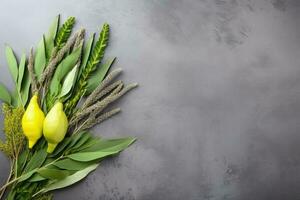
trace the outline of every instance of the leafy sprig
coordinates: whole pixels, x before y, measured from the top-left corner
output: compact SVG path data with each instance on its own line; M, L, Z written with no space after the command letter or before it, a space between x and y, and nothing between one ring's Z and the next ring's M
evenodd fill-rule
M82 69L78 83L75 87L74 91L75 91L71 97L66 103L65 110L68 116L72 113L78 102L85 93L88 79L91 74L91 73L95 71L97 66L101 61L103 59L105 50L108 44L109 32L109 25L105 23L102 28L101 32L97 41L94 48L93 49L87 63L86 67Z
M87 83L86 82L88 78L91 74L93 72L96 70L96 67L101 61L103 59L105 50L108 44L109 32L109 25L105 23L102 28L98 41L96 43L91 55L91 57L88 62L86 67L84 68L79 80L79 86L77 87L81 88L85 87Z
M29 76L25 69L26 61L26 57L24 53L23 53L19 64L18 65L17 59L14 54L13 49L9 46L7 45L5 49L6 57L8 66L13 79L15 85L15 89L12 93L3 85L5 84L0 83L0 99L10 105L12 105L16 107L20 106L24 107L27 103L30 86Z
M74 25L75 23L75 17L69 17L59 30L56 38L55 39L55 46L57 46L59 50L60 49L63 47L70 36Z

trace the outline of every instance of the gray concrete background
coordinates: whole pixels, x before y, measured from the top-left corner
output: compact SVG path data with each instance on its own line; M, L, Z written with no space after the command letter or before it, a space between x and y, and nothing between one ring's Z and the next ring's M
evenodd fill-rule
M138 137L138 142L116 158L103 162L102 166L83 182L66 190L56 192L55 199L85 200L89 199L114 200L289 200L300 200L300 11L300 1L294 0L130 0L118 1L114 0L24 1L2 0L0 6L0 63L1 67L0 80L12 86L12 82L7 69L4 54L4 44L8 43L18 52L27 51L35 43L47 29L54 16L61 12L63 19L70 15L76 16L78 20L77 27L84 26L91 32L98 31L104 22L108 22L112 29L110 46L105 56L117 56L118 60L115 66L124 68L123 80L140 82L140 87L118 103L123 109L123 113L97 127L93 132L106 137L132 135ZM4 181L8 168L6 159L0 155L0 182Z

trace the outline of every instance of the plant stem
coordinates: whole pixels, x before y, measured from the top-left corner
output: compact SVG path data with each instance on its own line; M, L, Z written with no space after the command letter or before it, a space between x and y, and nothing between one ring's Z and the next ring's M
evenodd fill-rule
M17 90L17 92L18 96L23 108L25 108L25 106L22 100L21 95L19 90Z
M8 182L0 188L0 191L3 191L4 190L9 186L14 183L21 178L23 177L21 176L19 177L14 179Z
M35 197L40 194L45 190L43 189L40 190L36 192L36 193L31 196L34 197Z
M9 175L6 181L5 185L9 182L11 178L13 173L11 172L13 172L13 168L14 164L12 163L11 163ZM2 192L1 190L0 196L0 200L1 200L4 194L7 187L7 186L2 189L1 187Z

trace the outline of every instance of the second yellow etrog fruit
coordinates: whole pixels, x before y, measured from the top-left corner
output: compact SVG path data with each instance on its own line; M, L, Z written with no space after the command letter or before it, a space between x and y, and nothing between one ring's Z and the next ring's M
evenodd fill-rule
M43 134L48 143L47 153L52 153L56 147L58 143L62 141L64 138L66 134L68 127L68 120L63 110L63 105L61 102L57 102L51 109L48 114L47 114L43 124Z

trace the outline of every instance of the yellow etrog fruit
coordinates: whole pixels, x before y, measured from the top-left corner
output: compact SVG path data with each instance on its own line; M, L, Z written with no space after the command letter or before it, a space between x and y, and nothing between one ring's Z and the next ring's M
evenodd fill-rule
M28 139L29 149L31 149L41 137L42 136L43 122L45 118L43 111L40 108L38 104L38 99L37 95L34 95L31 99L24 114L22 118L22 126L24 134L27 138Z
M63 110L63 105L61 102L57 102L51 109L47 115L44 121L43 128L43 134L48 143L47 153L52 153L56 147L58 143L62 141L64 138L66 134L68 127L68 120Z

